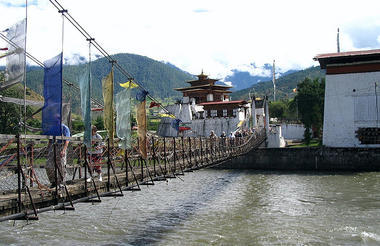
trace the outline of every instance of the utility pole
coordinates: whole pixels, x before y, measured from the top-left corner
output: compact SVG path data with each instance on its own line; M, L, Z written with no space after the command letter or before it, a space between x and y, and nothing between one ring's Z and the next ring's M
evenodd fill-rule
M276 86L275 81L276 83L275 78L275 60L273 60L273 65L272 69L273 77L272 76L273 87L274 91L273 89L274 101L276 101Z
M337 30L337 52L340 53L340 42L339 31L339 27Z
M379 83L375 82L375 92L376 108L376 127L378 127L379 115L378 103L377 92L377 88L378 84Z
M251 98L251 110L252 124L252 128L257 128L256 112L255 102L256 100L254 92L250 98Z

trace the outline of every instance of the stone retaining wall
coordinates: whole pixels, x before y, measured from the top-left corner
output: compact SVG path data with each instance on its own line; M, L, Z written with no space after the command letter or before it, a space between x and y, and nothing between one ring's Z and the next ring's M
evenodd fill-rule
M380 171L380 148L325 148L263 148L255 149L243 156L239 156L214 168L227 169L245 169L268 170L278 170L307 171L311 170L330 171Z

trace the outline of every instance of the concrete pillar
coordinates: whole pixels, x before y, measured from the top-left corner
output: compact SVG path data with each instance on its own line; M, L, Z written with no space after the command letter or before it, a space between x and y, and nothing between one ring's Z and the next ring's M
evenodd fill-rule
M257 126L256 111L255 108L255 96L252 97L251 108L252 124L252 128L255 128L256 130Z
M266 135L269 136L269 112L268 101L268 97L266 96L264 101L265 115L265 121Z

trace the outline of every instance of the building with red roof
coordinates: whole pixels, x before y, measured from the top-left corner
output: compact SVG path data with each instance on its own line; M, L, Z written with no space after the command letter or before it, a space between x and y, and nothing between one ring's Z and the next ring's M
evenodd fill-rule
M212 129L216 135L221 135L224 131L226 135L234 132L239 128L247 128L249 123L249 119L251 115L251 104L244 100L230 100L230 95L232 86L218 84L218 79L214 79L210 78L202 72L196 77L199 79L187 81L191 86L174 89L183 93L182 103L167 106L166 109L172 113L186 125L190 127L192 131L187 131L183 134L187 136L208 136ZM178 133L169 127L169 119L162 120L158 132L160 136L176 136Z

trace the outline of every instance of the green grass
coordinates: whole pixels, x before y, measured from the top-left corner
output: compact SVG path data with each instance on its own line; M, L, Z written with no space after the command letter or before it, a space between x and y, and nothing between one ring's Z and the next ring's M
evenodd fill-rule
M318 147L322 144L320 144L320 140L318 139L312 139L309 145L308 145L305 143L301 143L297 145L290 146L290 148L298 148L313 147Z

